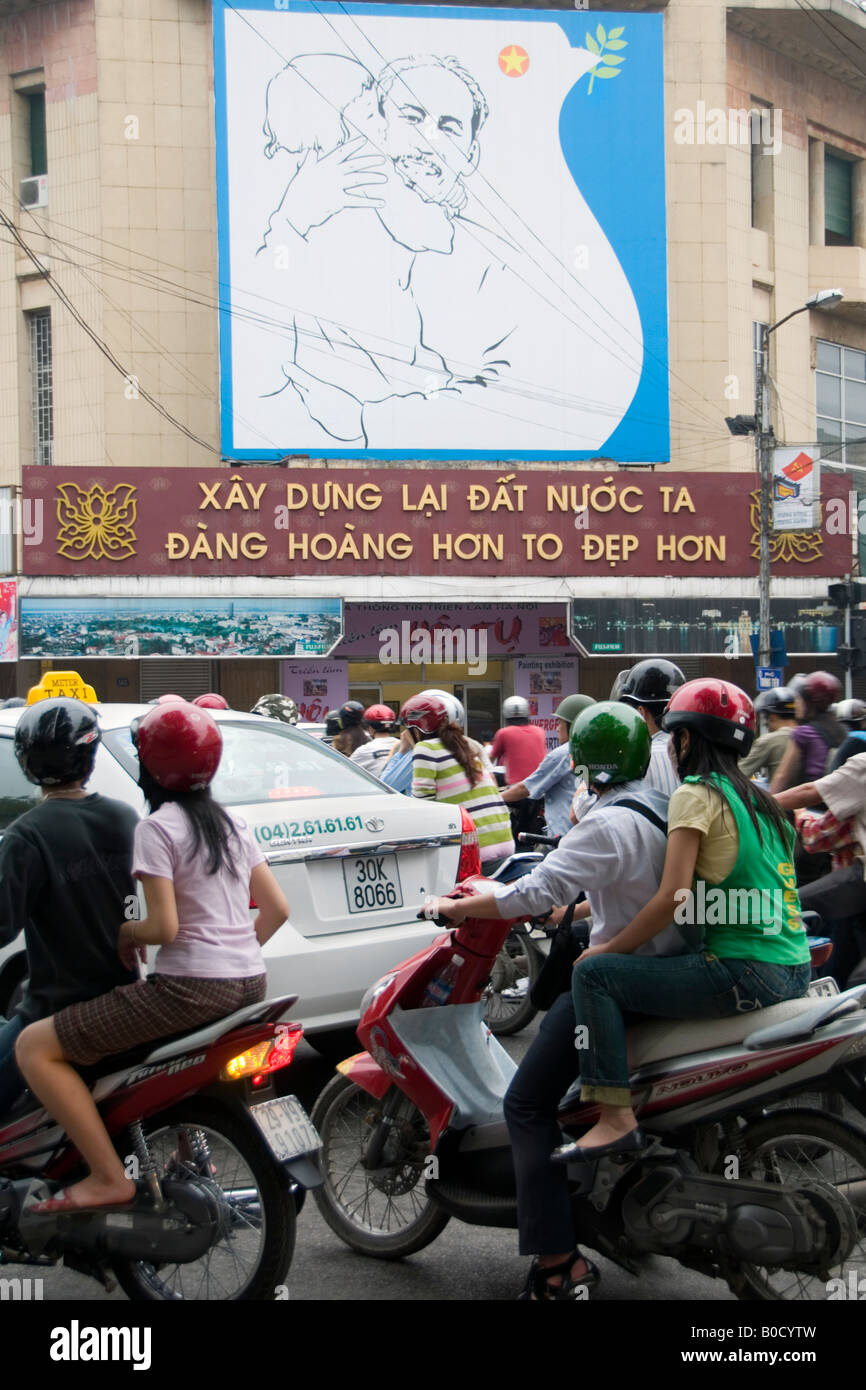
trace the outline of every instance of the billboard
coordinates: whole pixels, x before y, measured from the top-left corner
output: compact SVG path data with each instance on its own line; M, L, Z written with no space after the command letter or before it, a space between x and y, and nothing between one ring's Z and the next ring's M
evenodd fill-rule
M277 657L326 656L342 636L342 605L339 599L164 599L156 596L149 598L50 598L24 597L21 601L21 657L63 658L98 657Z
M705 599L619 599L615 601L579 598L572 599L571 633L580 653L589 656L619 656L635 658L663 653L670 657L723 655L732 658L751 655L750 637L759 628L759 603L757 598L721 598L714 595ZM827 656L836 652L838 615L822 600L814 598L772 598L772 627L783 632L789 656Z
M213 0L221 305L222 445L224 456L241 460L286 456L566 458L665 462L669 456L662 40L662 15L363 4Z

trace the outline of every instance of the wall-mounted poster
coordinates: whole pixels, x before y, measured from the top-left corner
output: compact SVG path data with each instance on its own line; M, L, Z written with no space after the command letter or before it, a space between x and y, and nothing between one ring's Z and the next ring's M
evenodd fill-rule
M548 751L558 745L557 721L554 712L565 696L578 692L578 664L575 657L561 656L557 657L531 657L516 660L514 670L515 694L528 699L530 722L544 730Z
M284 662L282 684L283 692L294 699L298 707L300 720L306 722L321 723L328 711L338 708L348 700L348 663L344 660L309 662Z
M326 656L339 641L343 632L340 599L257 599L63 598L22 598L21 656L53 658L96 657L199 657Z
M312 456L559 458L665 461L669 458L667 355L662 15L474 8L266 0L214 0L214 18L220 280L228 288L221 318L222 448L228 458L259 459L300 452Z
M18 597L16 580L2 580L0 584L0 661L10 662L18 660Z

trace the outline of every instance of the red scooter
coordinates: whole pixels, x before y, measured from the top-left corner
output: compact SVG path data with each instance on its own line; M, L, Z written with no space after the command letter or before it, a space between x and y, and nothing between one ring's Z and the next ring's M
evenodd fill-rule
M296 1214L306 1190L320 1181L315 1159L320 1141L305 1112L295 1097L275 1098L272 1073L290 1063L303 1031L299 1024L277 1022L297 997L288 996L249 1006L196 1031L105 1059L95 1067L80 1070L91 1085L103 1120L139 1190L132 1203L125 1206L39 1215L29 1209L83 1174L82 1160L70 1140L28 1091L0 1122L0 1261L38 1267L62 1263L97 1279L110 1291L116 1278L130 1298L138 1300L272 1300L288 1269L294 1248Z
M862 1132L818 1109L799 1109L803 1096L845 1095L866 1115L862 1058L866 1050L865 986L838 995L834 981L820 980L802 998L722 1020L691 1022L651 1019L629 1030L633 1102L650 1144L641 1156L613 1156L569 1168L575 1226L582 1242L636 1274L647 1251L661 1253L709 1276L724 1278L740 1298L825 1300L832 1275L866 1274L866 1144ZM393 1259L419 1251L438 1236L452 1216L469 1223L509 1228L517 1225L514 1173L502 1102L516 1066L482 1022L481 993L513 921L469 919L372 985L363 1001L358 1034L367 1050L345 1060L314 1106L313 1121L322 1137L323 1184L314 1195L325 1220L346 1244L367 1255ZM576 1101L559 1116L566 1135L580 1135L594 1124L597 1108ZM490 883L480 878L463 884L454 896L486 891Z

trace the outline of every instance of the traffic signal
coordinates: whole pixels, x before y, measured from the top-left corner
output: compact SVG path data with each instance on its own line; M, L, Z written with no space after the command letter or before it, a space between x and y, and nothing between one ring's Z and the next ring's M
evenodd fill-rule
M857 604L860 598L859 590L856 584L845 582L839 582L828 585L828 601L837 609L844 610Z

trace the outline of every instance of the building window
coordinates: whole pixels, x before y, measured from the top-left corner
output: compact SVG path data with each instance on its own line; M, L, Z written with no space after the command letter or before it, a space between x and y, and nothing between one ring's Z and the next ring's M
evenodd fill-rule
M753 99L750 121L750 168L751 226L768 234L773 233L773 164L771 138L773 133L774 111L767 105Z
M862 464L866 455L866 352L822 341L817 343L816 379L817 433L823 456L831 463Z
M53 463L53 389L51 323L50 310L44 309L28 314L28 326L29 330L32 402L33 463L49 465Z
M757 396L761 365L761 337L762 331L769 325L759 321L753 321L753 376L754 398L757 401Z
M824 160L825 198L825 245L853 245L853 177L854 161L839 156L826 149Z
M29 176L47 175L46 109L44 91L26 94L29 110Z

